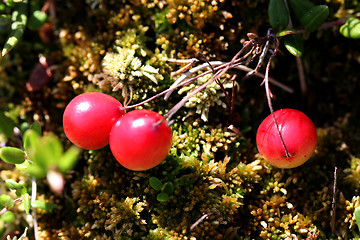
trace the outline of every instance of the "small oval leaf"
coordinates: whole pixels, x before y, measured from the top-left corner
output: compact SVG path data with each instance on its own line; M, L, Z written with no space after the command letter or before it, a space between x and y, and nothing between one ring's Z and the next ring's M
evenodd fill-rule
M283 37L287 35L295 34L297 33L295 29L284 29L284 30L277 32L276 36L279 37L277 38Z
M301 57L303 53L304 49L303 40L299 35L286 35L284 38L284 44L288 51L292 54L297 57Z
M5 182L7 186L8 187L13 190L19 189L24 187L22 184L18 183L15 181L11 179L7 179Z
M40 138L40 135L36 132L38 131L31 129L29 129L25 131L23 139L23 145L25 150L28 151L29 149L37 144Z
M172 182L169 182L165 183L163 188L163 192L168 193L166 194L170 195L174 193L174 186Z
M41 126L39 122L37 121L36 121L31 125L30 129L34 130L39 136L42 134Z
M22 171L26 171L30 164L30 162L28 161L24 161L24 162L20 164L16 164L15 166L18 170Z
M313 3L307 0L288 0L289 5L296 18L300 21L300 20L306 13L310 11L310 9L314 8L315 6Z
M14 213L10 211L6 211L2 216L1 214L1 221L2 219L5 223L9 224L13 223L15 219L15 215Z
M79 152L80 154L80 149L74 146L72 146L62 155L58 163L58 166L61 172L65 173L72 169L76 163L78 158Z
M9 7L13 8L15 6L16 2L13 0L9 0L5 1L5 4Z
M157 195L157 200L161 202L164 202L168 200L169 199L169 195L166 193L162 192Z
M34 178L40 179L46 177L47 172L47 168L38 164L31 164L27 166L26 172L30 175L36 177Z
M55 208L56 206L56 204L50 203L44 201L38 200L34 200L36 201L31 201L31 206L32 208L36 208L44 210L51 210Z
M346 23L341 26L339 31L344 37L348 38L359 39L360 37L360 19L354 18L349 18L346 22Z
M29 214L30 210L30 205L31 207L30 202L30 195L28 193L24 193L26 194L23 194L23 200L24 208L26 213Z
M46 13L45 13L40 10L36 10L31 13L27 25L28 23L28 27L32 30L36 30L40 29L41 26L46 22L47 18L47 17Z
M318 5L311 9L305 14L301 17L300 21L301 25L305 27L305 28L308 32L312 32L318 29L324 22L327 18L329 14L329 8L325 5Z
M162 182L156 177L150 177L149 182L150 186L157 191L160 191L162 187Z
M0 149L0 158L4 161L10 164L20 164L24 162L25 160L25 156L26 156L24 151L18 148L12 147L5 147Z
M4 207L9 208L13 207L14 206L14 202L12 198L8 195L6 194L2 194L0 197L0 208L3 209Z
M284 0L270 0L269 5L268 12L270 25L275 29L279 29L284 28L288 25L289 21L289 13L286 5Z
M311 1L305 0L289 0L288 2L290 7L296 18L305 29L309 32L311 32L317 30L326 19L328 17L329 13L329 8L325 5L314 5Z
M13 130L15 126L15 124L12 119L11 119L4 114L4 112L0 111L0 132L2 132L6 137L11 138L13 134Z

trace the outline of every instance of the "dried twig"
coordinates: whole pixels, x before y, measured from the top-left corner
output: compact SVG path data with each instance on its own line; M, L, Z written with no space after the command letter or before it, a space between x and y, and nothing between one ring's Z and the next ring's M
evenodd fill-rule
M202 64L197 66L191 69L176 80L171 86L172 87L176 86L180 86L179 84L190 77L192 75L202 70L207 68L209 65L208 63L204 63ZM264 74L258 72L253 69L243 65L239 64L234 64L236 65L231 66L231 68L247 72L253 72L253 75L262 78L264 78ZM274 85L290 93L293 93L293 89L292 89L285 85L279 82L274 79L269 77L269 81ZM220 61L209 61L209 63L213 66L215 71L220 69L221 67L225 66L226 62ZM198 75L197 74L197 78L208 74L212 72L211 70L210 70ZM171 94L172 92L173 91L169 91L169 92L165 94L165 100L167 100Z
M188 84L192 83L192 82L201 77L211 73L212 72L217 71L221 69L228 68L229 70L229 65L231 65L230 68L234 68L238 65L250 62L253 58L250 60L245 60L251 55L252 51L253 53L254 47L252 47L249 52L240 58L238 58L240 54L242 54L253 42L249 41L249 42L245 44L241 50L236 54L230 62L212 61L208 63L205 63L201 65L191 69L173 83L170 88L174 88L172 91L168 91L165 95L164 99L167 100L173 91L176 88L181 85L188 85L186 84L181 84L192 75L209 66L217 66L209 70L195 76L195 77L191 78Z
M241 50L232 58L230 62L214 61L208 61L205 56L201 55L205 59L206 63L200 65L192 68L193 64L200 60L195 59L183 60L169 59L170 62L181 64L188 64L184 67L176 72L179 73L186 72L181 76L166 90L140 103L130 106L126 106L121 109L127 109L136 107L146 103L160 96L164 95L164 99L167 100L174 90L179 87L188 85L192 83L197 79L208 74L213 74L211 78L200 86L197 87L187 94L183 99L170 109L161 122L165 119L170 123L172 117L178 110L184 106L186 102L214 82L217 83L225 94L227 98L231 114L233 111L233 104L232 100L224 88L220 79L229 69L239 69L248 72L244 79L251 75L254 75L263 77L263 84L265 84L266 94L270 110L274 118L274 121L285 150L287 157L290 157L280 132L279 127L274 116L271 100L272 95L269 86L269 82L273 83L287 91L292 93L292 90L284 85L270 78L269 77L269 72L271 60L276 54L279 43L274 32L269 29L267 36L262 38L257 37L253 37L249 40L245 42ZM274 48L267 64L265 75L258 73L259 70L266 56L267 52L271 51L270 46L271 42L274 46ZM244 65L254 60L259 55L259 60L255 69L248 68ZM201 73L197 74L200 70L208 69ZM230 80L235 82L236 75ZM233 88L232 96L234 97L234 90Z
M335 165L334 171L334 175L333 190L332 207L331 225L332 233L336 232L335 231L335 227L336 213L336 202L337 184L337 168Z
M207 219L209 216L213 215L213 213L207 213L205 214L201 217L193 224L191 225L190 229L191 231L198 225L203 221Z
M25 199L23 197L19 197L19 198L14 199L13 203L15 204L23 201ZM8 207L4 207L4 208L0 210L0 216L4 214L4 213L8 211Z
M171 73L172 78L173 77L178 75L181 74L186 71L194 64L199 61L198 59L194 58L188 60L187 59L185 60L170 59L166 59L166 61L174 63L179 64L187 63L188 64L184 67L175 72Z

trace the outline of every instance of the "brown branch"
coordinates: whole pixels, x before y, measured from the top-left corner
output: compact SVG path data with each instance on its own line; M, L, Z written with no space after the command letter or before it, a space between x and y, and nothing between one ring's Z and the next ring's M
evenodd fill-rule
M201 217L193 224L191 225L190 229L191 231L198 225L205 220L210 216L214 214L212 213L209 213L205 214Z
M333 191L332 205L332 209L331 224L332 233L336 232L335 231L335 227L336 213L336 200L337 184L337 168L335 165L334 174Z

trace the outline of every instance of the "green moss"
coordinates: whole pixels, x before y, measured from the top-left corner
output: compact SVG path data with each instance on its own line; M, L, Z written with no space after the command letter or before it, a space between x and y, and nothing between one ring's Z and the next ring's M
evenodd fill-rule
M67 186L63 198L52 196L45 181L38 181L38 191L41 199L46 199L58 205L52 212L38 211L40 236L44 239L296 239L356 239L359 235L353 212L359 205L360 160L358 76L359 48L357 42L343 38L335 31L323 30L306 37L303 61L308 92L301 101L296 61L284 50L281 41L279 51L271 65L270 76L296 90L292 95L270 84L275 109L287 107L304 109L316 123L319 139L315 154L308 162L299 168L283 170L272 167L258 154L255 145L256 128L263 117L269 114L264 89L260 86L262 79L253 78L243 79L244 73L240 71L230 71L220 79L230 79L233 73L237 73L235 94L231 96L232 82L226 81L224 86L234 102L234 112L231 116L227 98L216 82L193 97L174 115L173 132L173 145L169 155L164 162L155 168L144 172L132 172L120 166L112 155L108 147L97 151L85 151L75 169L66 175ZM56 20L53 24L56 39L49 45L41 42L34 32L25 33L23 42L0 62L0 105L19 123L40 120L45 132L55 132L69 147L69 143L63 132L61 122L62 110L74 96L86 91L102 91L115 97L125 104L138 103L168 88L178 77L171 74L182 67L167 61L168 58L187 59L198 57L199 50L210 60L229 61L241 47L247 33L252 32L264 37L269 26L267 18L267 1L232 1L188 0L130 1L81 0L58 2ZM50 83L38 92L28 93L24 86L40 54L48 56L54 75ZM191 91L210 79L210 74L175 90L166 102L160 97L140 107L165 113ZM333 20L358 9L358 1L341 2L315 1L320 4L329 4ZM157 192L149 184L150 177L157 177L162 183L173 182L174 190L167 201L157 201ZM14 179L30 182L28 177L1 163L1 180ZM331 218L335 166L337 171L336 219ZM236 133L228 128L230 124L240 130ZM14 212L23 219L21 208ZM254 68L257 62L256 58L248 67Z

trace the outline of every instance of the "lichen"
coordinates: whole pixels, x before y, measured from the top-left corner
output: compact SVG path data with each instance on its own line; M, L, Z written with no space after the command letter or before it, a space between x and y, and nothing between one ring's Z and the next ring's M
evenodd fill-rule
M93 82L99 85L100 88L105 88L111 85L112 91L116 91L121 90L121 94L124 99L124 105L126 105L133 99L134 91L137 88L144 85L142 79L146 78L150 80L155 84L157 84L158 80L162 80L162 76L158 74L158 70L153 67L149 65L143 65L142 61L137 57L135 55L135 50L133 49L124 48L116 47L114 52L108 52L103 59L102 65L104 74L94 76Z
M196 114L200 115L201 119L206 122L208 121L209 113L212 108L216 107L220 108L227 109L228 105L227 98L226 100L225 94L229 94L222 92L233 87L233 82L229 81L226 81L226 77L225 79L219 79L219 83L215 81L207 86L204 90L197 93L193 96L185 103L185 107L190 108L195 108L196 110L188 112L188 115L192 115ZM180 88L178 92L180 95L184 93L190 94L196 88L200 86L210 80L213 74L208 74L202 77L197 78L195 82L187 86Z

